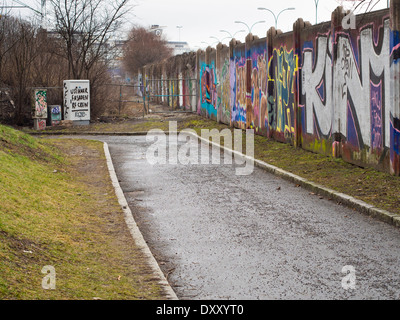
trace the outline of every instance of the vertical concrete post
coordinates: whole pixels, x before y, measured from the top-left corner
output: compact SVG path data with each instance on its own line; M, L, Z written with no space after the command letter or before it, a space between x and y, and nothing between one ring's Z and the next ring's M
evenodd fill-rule
M246 129L256 129L255 118L252 101L252 71L253 69L251 55L251 49L254 41L259 39L257 36L253 36L250 32L246 38L245 46L246 58Z
M301 142L302 131L301 114L299 110L299 106L301 87L301 70L302 60L301 35L302 31L305 27L310 25L310 23L306 22L300 17L293 25L293 38L294 36L293 43L295 53L299 58L299 64L298 71L296 75L295 84L295 106L294 104L295 121L294 125L295 131L295 135L293 143L295 147L301 147L302 143Z
M146 95L146 68L145 66L141 68L141 73L142 77L141 82L141 89L140 87L142 94L144 106L144 115L148 114L148 111L146 103L147 98Z
M33 112L32 112L34 123L34 129L37 130L42 130L46 129L46 124L48 116L47 95L47 89L35 89L33 92L32 102Z
M201 91L201 87L200 89L201 83L201 71L200 58L203 53L203 52L200 48L196 53L196 95L198 99L197 102L197 114L200 115L201 113L201 96L200 98Z
M162 104L162 70L162 62L161 60L158 64L158 69L157 80L159 80L158 83L157 91L157 95L159 96L157 99L158 104Z
M190 69L190 75L191 95L191 110L192 112L196 112L197 108L197 82L196 67L196 63L197 53L193 52L192 52L191 56Z
M390 169L392 174L396 175L400 175L400 0L391 0L390 7L390 16L391 38L390 42L391 64L391 90L392 106L390 124L390 139L391 143L390 150Z
M205 57L205 63L208 68L211 64L211 53L213 50L213 49L210 45L208 48L207 46ZM209 84L210 87L208 89L211 95L211 88L212 84L210 76L210 73L207 73L206 83ZM208 113L209 107L209 105L207 105L207 109L206 114L205 114L208 119L211 119L211 116L209 112ZM210 95L210 98L212 101L211 97Z
M179 97L175 96L177 95L177 84L178 84L176 80L178 78L177 75L177 66L176 62L177 56L174 56L171 61L172 62L171 75L171 85L172 105L172 110L175 111L177 106L178 106L179 101Z
M185 110L186 106L186 100L185 102L186 97L185 78L185 62L187 53L185 53L181 55L179 59L179 69L178 67L179 73L179 84L180 104L180 108L183 110Z
M229 44L229 54L230 64L230 68L236 68L234 54L235 47L238 45L239 41L235 40L237 39L232 39ZM230 125L231 127L235 127L235 124L232 118L232 114L233 112L232 108L233 108L235 103L237 103L232 99L235 98L231 96L231 102L230 106L231 110L230 109L231 113ZM234 73L236 76L236 71L231 70L230 73L230 78ZM236 79L231 79L230 81L232 87L232 83L235 83ZM231 87L231 93L230 93L232 96L232 90L235 89Z
M220 78L222 73L223 65L221 62L222 51L226 49L227 47L221 43L220 42L217 46L216 51L216 64L217 84L217 92L218 98L217 96L218 101L221 101L222 97L222 85L221 80ZM217 119L218 123L222 123L222 115L223 107L219 106L217 115Z
M180 54L179 56L175 56L175 79L176 79L175 83L176 89L175 93L176 103L176 110L180 109L182 107L181 104L181 94L180 69L180 62L182 57Z
M161 71L161 81L162 79L161 86L161 93L162 95L161 100L163 105L165 105L165 101L166 101L165 97L166 93L166 81L165 83L166 77L166 61L165 58L162 62Z
M273 56L274 46L274 38L278 35L282 33L280 30L276 30L273 26L268 30L267 35L267 50L269 62L268 63L268 69L273 68L274 68L274 65L270 66L270 62ZM268 105L270 104L270 99L273 99L275 96L273 91L277 89L272 85L268 85L267 95ZM269 125L268 124L267 137L271 138L275 138L274 137L276 131L276 127L273 127ZM271 121L270 114L268 114L269 120L269 124ZM268 113L272 110L269 110L270 106L268 106Z
M158 104L159 104L159 82L160 84L159 78L160 80L159 73L159 65L158 61L155 65L153 76L153 80L155 80L153 83L154 93L155 97L154 98L155 103Z
M151 93L153 92L154 82L153 83L154 75L154 66L155 65L151 64L148 69L149 73L148 78L148 89L149 103L152 102L154 102L153 97L151 97Z
M345 132L346 120L340 117L341 113L339 109L341 98L341 93L335 89L335 84L332 89L333 91L333 96L332 94L334 113L333 134L333 138L332 153L333 157L340 158L342 154L342 133ZM346 15L342 6L338 6L333 12L331 16L331 31L333 44L332 57L332 66L333 70L332 74L335 78L335 71L338 59L338 53L337 34L343 31L342 23L345 16ZM336 83L333 80L332 83Z

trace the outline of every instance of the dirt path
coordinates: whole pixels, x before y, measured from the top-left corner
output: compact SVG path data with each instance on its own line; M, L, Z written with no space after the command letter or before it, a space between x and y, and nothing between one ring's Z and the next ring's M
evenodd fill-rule
M159 284L159 279L154 276L154 272L148 264L146 257L137 248L127 227L122 210L119 205L110 178L103 150L103 144L85 141L71 140L56 140L52 142L67 155L67 160L71 163L70 172L82 183L87 186L87 191L91 200L90 204L95 203L94 207L88 209L96 215L102 223L96 226L100 232L99 237L103 243L98 243L99 263L105 264L103 267L113 269L114 274L116 267L119 274L113 283L116 287L124 283L123 295L121 292L121 299L127 299L152 300L165 299L165 294ZM119 288L114 290L118 292Z

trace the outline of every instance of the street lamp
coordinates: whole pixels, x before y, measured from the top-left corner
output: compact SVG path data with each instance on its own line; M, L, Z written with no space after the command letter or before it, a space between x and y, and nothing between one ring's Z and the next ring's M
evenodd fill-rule
M220 30L220 32L224 32L229 34L230 38L233 39L235 38L236 34L243 32L245 32L245 30L241 30L237 32L232 35L229 31L224 30Z
M278 15L274 15L276 14L271 10L266 8L261 8L263 7L257 9L260 10L264 10L268 11L273 14L275 21L275 29L277 29L279 16L285 11L294 10L296 9L294 8L287 8L281 11L280 11Z
M222 43L224 40L229 38L230 37L226 37L221 40L216 37L210 36L210 38L217 40L218 43Z
M181 42L181 29L184 27L182 26L177 26L176 28L180 29L179 30L179 42Z
M319 1L321 0L314 0L316 9L316 24L318 24L318 9Z
M245 23L241 21L235 21L236 22L234 23L243 24L248 28L249 34L250 34L253 28L256 24L264 23L267 21L259 21L255 23L250 27Z

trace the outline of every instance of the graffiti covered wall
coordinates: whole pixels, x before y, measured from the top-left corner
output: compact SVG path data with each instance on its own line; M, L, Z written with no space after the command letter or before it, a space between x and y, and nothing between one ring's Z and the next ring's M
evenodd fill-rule
M213 49L206 52L203 59L200 59L200 76L199 80L200 108L200 114L210 119L217 120L218 118L218 101L217 84L216 55L216 51L217 50Z
M300 41L301 51L299 58L300 71L299 106L301 129L301 144L305 149L316 152L328 154L332 154L333 139L332 122L334 116L333 101L332 95L333 91L332 64L333 66L332 53L332 47L333 43L330 31L331 23L320 26L312 26L303 30Z
M248 101L246 113L247 127L253 128L257 133L261 133L268 123L267 114L267 78L268 56L266 42L264 39L247 39L252 42L252 45L248 45L247 50L247 56L248 66L250 70L250 79L247 80L250 85L248 95Z
M217 86L217 97L218 121L227 125L231 125L231 108L232 104L230 92L231 91L230 74L230 51L229 47L223 46L217 46L217 79L219 79L219 83Z
M247 109L246 101L247 79L246 49L245 44L239 44L233 48L231 59L231 71L230 73L231 93L233 101L231 112L231 119L233 126L238 127L236 128L246 129Z
M293 34L289 33L284 35L278 35L273 41L272 45L268 45L272 48L268 66L268 115L270 136L279 141L293 143L295 133L296 95L295 95L297 83L298 69L298 58L293 45Z
M356 28L344 28L341 22L346 15L340 6L332 15L332 21L313 26L299 19L294 25L294 31L283 34L272 27L262 40L249 34L244 44L232 39L229 48L220 44L216 49L209 47L205 52L200 50L191 59L197 70L189 77L196 76L197 89L184 85L170 90L196 95L197 107L187 105L194 99L182 99L178 102L182 108L196 110L198 114L233 127L244 129L251 128L258 134L314 152L341 157L346 161L362 166L371 166L383 171L400 175L400 45L399 26L393 23L393 15L398 16L398 10L382 10L361 15L356 17ZM189 75L177 67L174 58L165 63L174 65L175 75L184 83ZM399 5L400 0L393 0L392 3Z

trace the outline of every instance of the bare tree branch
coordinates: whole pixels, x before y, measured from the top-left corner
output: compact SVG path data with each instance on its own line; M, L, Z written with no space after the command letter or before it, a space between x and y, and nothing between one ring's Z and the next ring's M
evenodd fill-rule
M76 79L86 78L96 63L104 59L109 45L109 41L114 34L119 30L124 17L130 12L131 8L129 4L129 0L115 0L111 1L99 0L51 0L52 10L55 20L55 30L63 40L67 59L69 64L70 76Z

